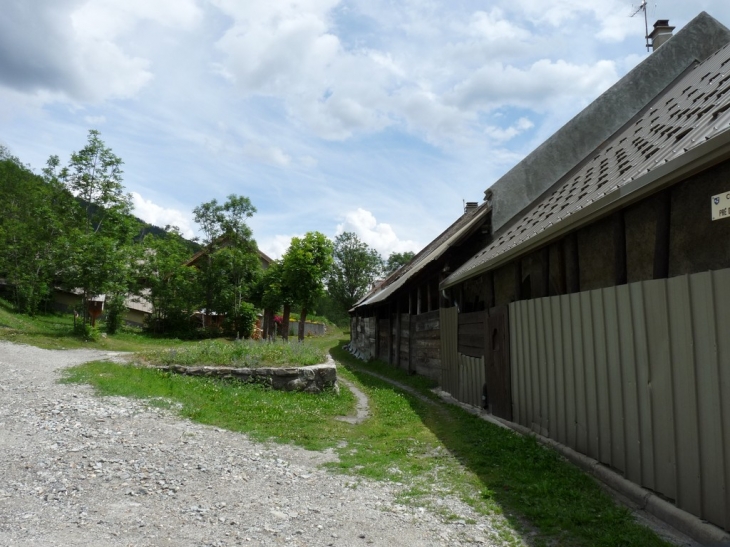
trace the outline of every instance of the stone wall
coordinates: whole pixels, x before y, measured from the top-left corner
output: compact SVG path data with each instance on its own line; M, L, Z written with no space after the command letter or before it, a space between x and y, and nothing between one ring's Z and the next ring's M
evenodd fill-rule
M288 391L301 391L309 393L319 393L327 388L337 388L337 382L336 367L334 363L300 367L272 367L250 368L201 366L184 366L180 365L158 366L152 367L159 370L194 376L235 380L247 383L261 383L274 389Z

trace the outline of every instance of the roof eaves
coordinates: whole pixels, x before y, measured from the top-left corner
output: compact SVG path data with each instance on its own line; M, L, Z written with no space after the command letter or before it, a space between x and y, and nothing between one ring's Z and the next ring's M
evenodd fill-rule
M386 285L381 285L379 290L366 297L354 306L350 311L354 311L360 307L375 304L383 301L400 288L410 279L425 268L429 264L440 258L449 248L457 243L464 237L471 233L477 224L485 219L491 208L489 203L485 202L474 212L465 213L435 239L420 253L411 261L409 269L401 275Z

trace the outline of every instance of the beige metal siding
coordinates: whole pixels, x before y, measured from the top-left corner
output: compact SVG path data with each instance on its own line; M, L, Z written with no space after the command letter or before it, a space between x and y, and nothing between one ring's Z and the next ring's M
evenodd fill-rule
M730 269L554 297L517 302L510 305L512 388L515 421L621 471L630 480L663 494L683 509L724 528L730 529Z
M459 372L459 385L458 394L454 396L460 401L479 408L483 405L482 396L483 387L486 381L484 357L477 358L461 354L458 354Z

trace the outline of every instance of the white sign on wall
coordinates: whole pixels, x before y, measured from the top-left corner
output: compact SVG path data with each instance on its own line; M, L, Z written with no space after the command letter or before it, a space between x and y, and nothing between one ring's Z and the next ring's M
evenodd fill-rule
M730 218L730 192L727 192L712 196L711 209L712 217L712 221L723 219Z

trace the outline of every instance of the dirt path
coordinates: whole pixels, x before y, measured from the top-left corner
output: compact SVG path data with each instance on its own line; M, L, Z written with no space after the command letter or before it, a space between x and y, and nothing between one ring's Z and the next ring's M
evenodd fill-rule
M405 485L369 482L327 472L320 465L336 458L336 454L311 452L294 447L250 442L246 436L185 421L168 411L151 408L143 402L117 397L95 397L88 386L58 384L61 368L96 359L114 359L117 354L87 350L51 351L0 342L0 545L87 546L213 546L250 545L351 546L355 545L410 546L451 545L491 545L492 524L454 500L444 500L450 512L463 518L447 522L429 509L399 505L394 498Z

